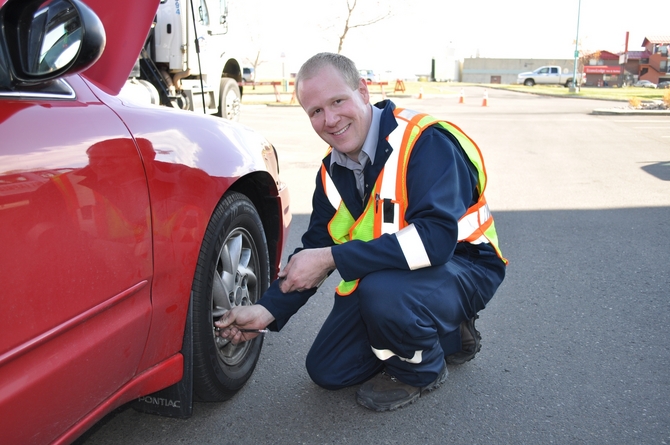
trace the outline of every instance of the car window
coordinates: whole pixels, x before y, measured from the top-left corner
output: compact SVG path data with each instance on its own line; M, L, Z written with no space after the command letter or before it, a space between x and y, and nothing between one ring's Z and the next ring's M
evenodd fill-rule
M207 5L205 0L201 0L199 8L198 7L199 13L199 19L200 23L208 27L210 23L209 19L209 15Z

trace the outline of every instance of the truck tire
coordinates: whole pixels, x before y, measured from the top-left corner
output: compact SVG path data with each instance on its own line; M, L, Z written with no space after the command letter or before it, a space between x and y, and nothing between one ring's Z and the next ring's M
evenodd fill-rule
M571 78L567 80L565 84L565 87L568 88L572 86L573 81Z
M238 121L239 119L241 97L241 93L238 85L234 78L223 77L220 82L220 95L217 116L233 121Z
M214 211L206 231L200 251L193 283L193 391L196 400L217 402L229 399L246 383L254 370L262 348L263 335L237 345L215 335L214 322L233 307L252 305L258 300L269 285L270 271L268 248L262 223L254 204L245 196L235 191L225 195Z
M527 86L531 87L535 85L535 83L533 79L527 79L524 81L524 85Z

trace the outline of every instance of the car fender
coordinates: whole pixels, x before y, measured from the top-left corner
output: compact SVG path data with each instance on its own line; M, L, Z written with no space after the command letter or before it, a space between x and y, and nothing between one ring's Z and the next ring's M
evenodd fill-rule
M277 176L275 150L267 140L251 128L229 121L195 113L163 107L135 104L127 99L109 95L95 86L90 87L101 101L114 110L134 136L145 166L151 204L152 223L154 227L154 274L152 286L153 317L146 352L139 369L145 369L180 350L185 323L188 298L204 232L215 207L227 191L249 178L266 189L263 198L275 199L276 216L286 231L273 236L280 238L274 244L282 245L290 219L285 188ZM179 205L174 205L174 193L179 195ZM170 205L162 196L173 196ZM174 243L175 236L182 242Z

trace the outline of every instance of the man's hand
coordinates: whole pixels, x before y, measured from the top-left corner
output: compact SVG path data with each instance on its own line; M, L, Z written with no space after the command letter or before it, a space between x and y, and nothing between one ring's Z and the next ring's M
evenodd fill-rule
M322 283L328 275L328 273L336 268L330 247L325 248L311 249L303 250L292 256L289 262L286 266L277 276L281 279L280 288L282 292L302 291L316 287Z
M264 307L260 305L254 305L250 306L238 306L226 312L214 325L221 330L217 332L218 336L229 340L234 344L250 340L259 335L256 333L242 332L238 329L263 329L275 320L272 314Z

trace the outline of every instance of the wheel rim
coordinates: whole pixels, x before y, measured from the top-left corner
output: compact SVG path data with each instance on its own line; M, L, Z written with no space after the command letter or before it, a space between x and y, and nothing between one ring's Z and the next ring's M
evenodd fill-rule
M230 341L214 335L214 321L218 319L229 310L238 306L249 306L257 301L260 293L258 252L252 237L244 228L236 228L228 235L219 252L213 278L212 293L212 334L215 340L218 358L221 363L228 366L233 366L242 362L251 347L252 341L244 342L234 346Z
M226 93L225 102L225 115L228 120L234 120L238 115L240 111L240 100L235 91L231 89Z

